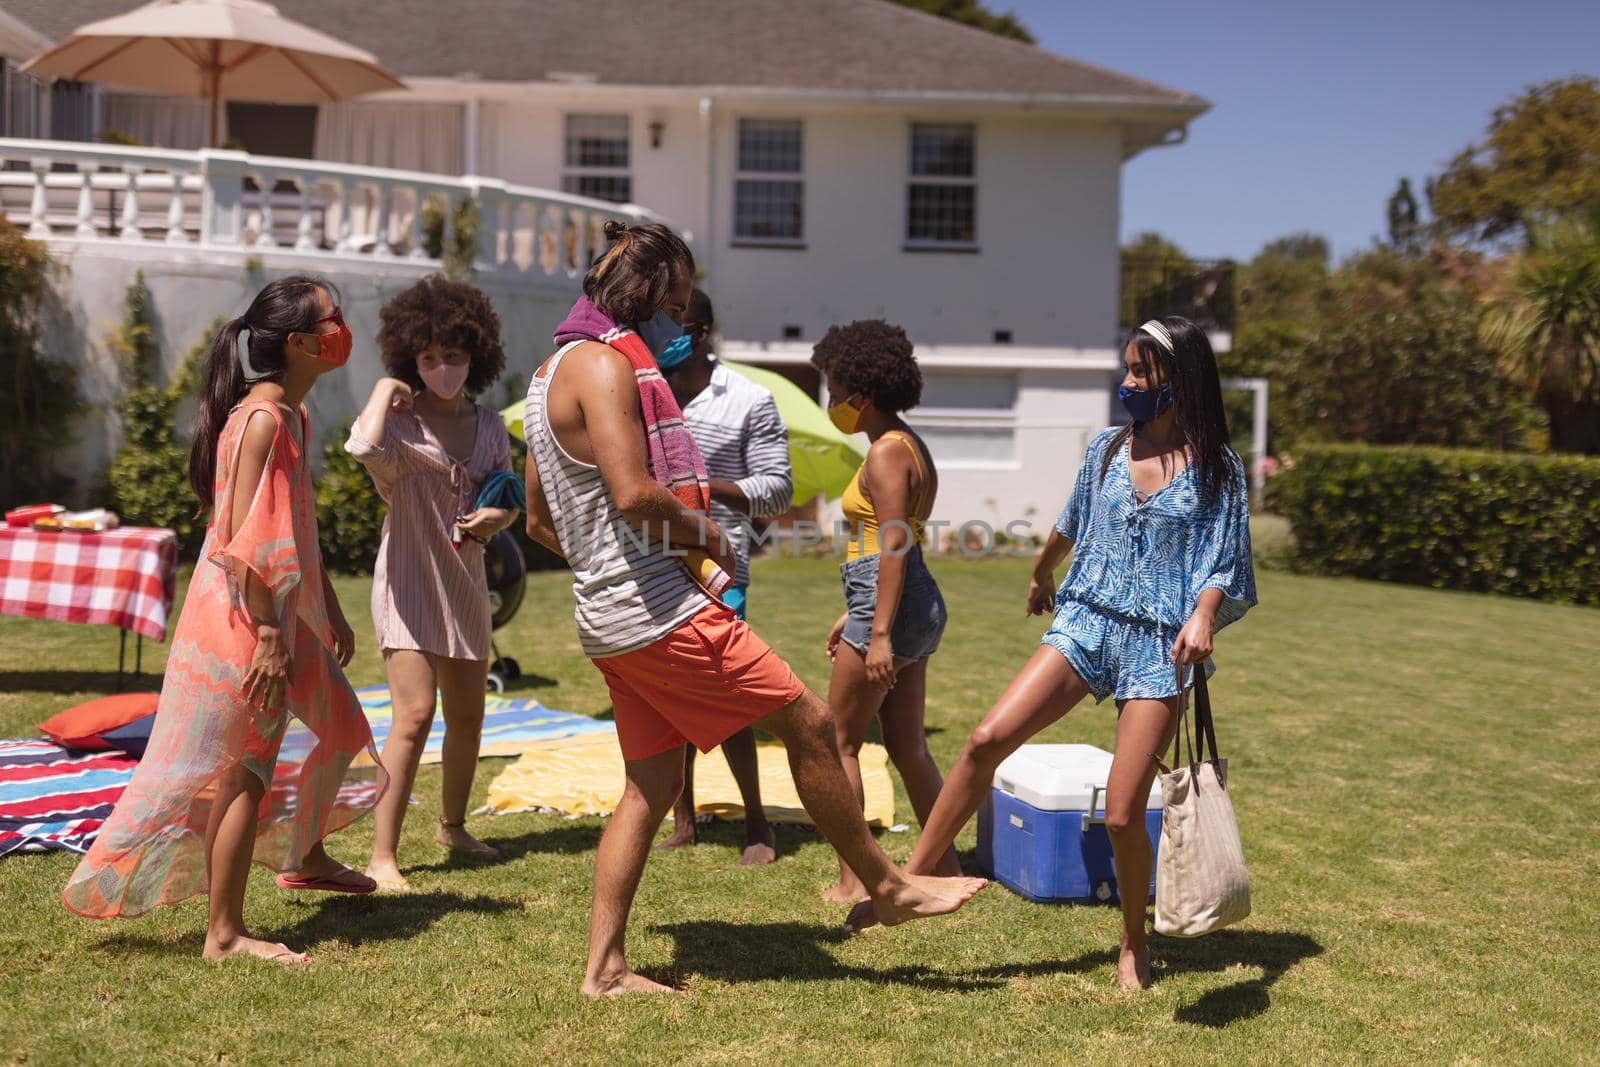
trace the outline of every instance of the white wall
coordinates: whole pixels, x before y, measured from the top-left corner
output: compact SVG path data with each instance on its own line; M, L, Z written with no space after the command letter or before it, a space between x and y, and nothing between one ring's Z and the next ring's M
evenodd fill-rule
M800 325L803 340L816 340L831 323L880 316L903 324L917 343L989 345L996 329L1011 330L1013 344L1108 351L1115 341L1121 134L1115 125L1034 113L955 113L884 106L716 102L709 123L692 103L631 104L608 91L576 89L534 102L486 101L480 108L480 172L532 185L559 187L563 149L563 116L569 112L629 113L634 200L690 232L725 337L742 342L778 341L785 325ZM739 117L801 118L805 124L805 249L733 248L733 187ZM904 252L910 124L914 121L972 121L976 124L978 252ZM649 147L650 121L664 123L661 148ZM715 163L708 170L709 138L715 138Z
M321 445L338 425L355 413L383 372L375 341L382 304L430 271L397 259L356 270L315 254L273 253L250 257L176 249L158 243L52 242L52 256L60 266L45 311L42 335L47 356L77 368L79 395L88 408L76 423L64 466L74 475L80 494L94 487L115 449L119 435L111 404L123 387L122 373L106 340L121 324L124 295L137 270L142 270L151 293L158 336L170 373L217 316L238 316L266 282L289 273L306 272L325 276L340 288L344 313L356 341L347 367L322 379L308 399L315 432L313 456L320 467ZM508 366L503 378L479 399L498 408L524 394L531 371L549 354L553 328L567 312L576 291L575 281L481 273L474 282L491 296L501 321Z

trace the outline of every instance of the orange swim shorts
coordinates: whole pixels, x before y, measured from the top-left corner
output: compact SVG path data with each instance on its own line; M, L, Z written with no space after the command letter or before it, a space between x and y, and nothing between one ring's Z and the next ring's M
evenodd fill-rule
M612 699L619 742L625 760L642 760L690 742L706 753L746 727L802 697L806 688L786 663L734 613L719 603L706 607L670 633L645 648L593 661L606 679Z

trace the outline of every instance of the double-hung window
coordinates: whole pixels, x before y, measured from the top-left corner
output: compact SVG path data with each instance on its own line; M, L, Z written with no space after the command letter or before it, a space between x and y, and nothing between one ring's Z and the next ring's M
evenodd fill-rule
M910 249L972 250L977 248L976 209L975 125L968 123L913 123L910 136L910 180L908 185L906 247Z
M564 165L561 182L563 192L620 203L632 201L630 162L630 125L628 115L570 114L565 117Z
M734 186L733 244L803 246L804 237L803 123L798 119L744 119L739 120L736 170Z

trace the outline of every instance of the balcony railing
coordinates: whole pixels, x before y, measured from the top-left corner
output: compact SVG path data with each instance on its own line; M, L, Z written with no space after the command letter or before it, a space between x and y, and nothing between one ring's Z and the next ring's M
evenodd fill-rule
M1121 327L1131 329L1152 318L1168 315L1179 315L1189 318L1209 331L1233 331L1236 318L1235 291L1236 265L1231 261L1173 261L1124 256L1121 265L1120 309Z
M438 265L437 249L449 248L458 206L470 197L477 205L476 269L573 278L585 270L593 254L604 247L603 224L613 217L632 224L650 217L640 209L473 176L458 177L209 150L194 152L21 139L0 139L0 213L38 240L160 242L173 245L256 254L275 251L341 259L417 261L420 266ZM442 240L424 234L428 204L443 218Z

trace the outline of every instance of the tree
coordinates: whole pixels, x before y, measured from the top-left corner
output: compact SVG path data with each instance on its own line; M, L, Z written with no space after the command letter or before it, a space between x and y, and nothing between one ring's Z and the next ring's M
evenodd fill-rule
M1410 186L1409 179L1402 176L1395 192L1387 202L1387 218L1389 243L1391 247L1404 252L1415 252L1421 247L1421 230L1418 204Z
M1325 271L1331 256L1328 239L1322 235L1306 231L1287 235L1270 241L1263 248L1257 259L1277 258L1299 261L1310 261L1320 264Z
M1600 204L1598 200L1589 210L1529 227L1529 249L1515 260L1510 288L1484 323L1483 334L1515 381L1536 392L1550 414L1552 446L1562 450L1600 454Z
M978 28L994 34L1031 44L1036 40L1013 12L996 13L978 0L895 0L901 5Z
M1451 160L1444 172L1428 184L1427 192L1437 232L1445 238L1484 242L1525 240L1530 224L1600 201L1600 78L1585 76L1553 81L1532 87L1495 111L1483 143L1470 146Z
M53 463L70 440L70 423L80 409L73 367L45 358L41 341L41 309L50 296L49 275L53 265L44 243L28 239L22 230L0 217L0 380L6 384L0 391L0 499L6 506L50 500L68 487Z
M1186 277L1194 272L1194 261L1178 246L1154 231L1147 231L1139 234L1121 248L1121 324L1134 325L1143 320L1141 305L1147 298L1171 285L1175 279Z

